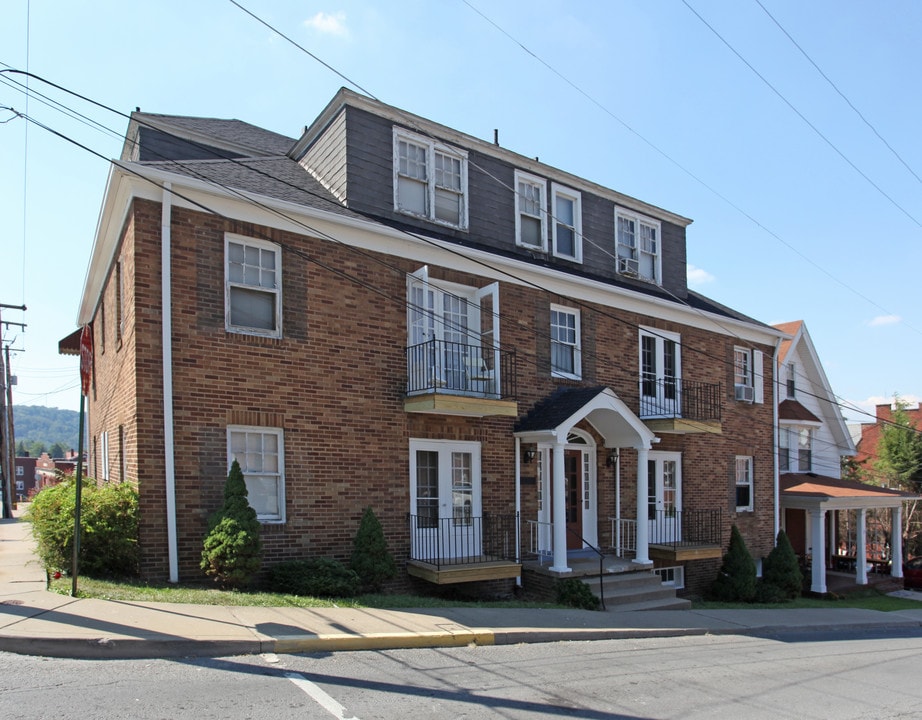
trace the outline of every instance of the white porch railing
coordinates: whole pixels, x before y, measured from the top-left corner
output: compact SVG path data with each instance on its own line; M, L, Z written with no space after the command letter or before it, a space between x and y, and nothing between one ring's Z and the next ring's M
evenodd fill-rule
M609 517L611 524L611 529L612 547L615 551L618 557L625 557L629 553L636 553L637 525L636 520L623 518Z
M539 563L543 564L545 557L549 562L552 558L552 545L551 541L553 529L553 523L533 520L527 520L529 532L529 543L528 547L530 553L538 556Z

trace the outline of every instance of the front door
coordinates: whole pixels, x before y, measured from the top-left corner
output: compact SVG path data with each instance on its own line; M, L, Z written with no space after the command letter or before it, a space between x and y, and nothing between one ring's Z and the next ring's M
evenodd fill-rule
M648 462L648 505L649 543L669 543L681 540L681 453L650 452Z
M478 560L481 554L482 524L480 481L480 443L415 440L411 442L411 552L414 559L435 563L446 560Z
M564 450L564 471L566 487L566 506L567 546L568 550L582 548L583 526L583 486L581 469L583 452L579 450Z

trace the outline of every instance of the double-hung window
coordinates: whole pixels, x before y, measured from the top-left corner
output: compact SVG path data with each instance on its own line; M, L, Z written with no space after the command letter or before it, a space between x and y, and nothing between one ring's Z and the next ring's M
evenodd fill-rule
M397 211L461 229L467 229L467 156L464 151L441 144L429 138L394 128L394 206Z
M236 458L240 466L247 487L249 504L256 511L257 517L261 522L285 522L284 444L283 439L283 430L278 428L243 426L229 426L227 430L228 468Z
M747 348L738 347L734 349L734 377L735 399L742 402L764 403L764 391L762 386L763 370L763 355L762 351Z
M754 510L753 495L753 461L751 456L737 456L735 459L735 494L736 512L745 512Z
M661 283L661 222L620 208L615 208L617 270L619 273L659 284Z
M798 426L781 426L779 433L779 469L783 472L808 472L812 471L813 428Z
M796 399L796 364L792 362L786 365L786 395L788 399Z
M530 175L517 170L515 174L516 240L517 245L542 252L547 252L547 235L546 222L547 214L546 191L546 181L539 177Z
M550 311L551 355L551 370L553 376L579 379L581 375L580 326L580 315L578 310L552 305Z
M555 183L552 187L553 231L554 256L582 262L581 196L579 192L560 186Z
M279 245L265 241L231 234L226 234L225 241L225 314L226 330L230 332L277 337L281 337L281 249Z

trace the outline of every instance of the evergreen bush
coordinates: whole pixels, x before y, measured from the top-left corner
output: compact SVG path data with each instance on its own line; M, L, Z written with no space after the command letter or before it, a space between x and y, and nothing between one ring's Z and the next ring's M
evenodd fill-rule
M763 562L763 571L759 591L759 600L765 602L782 602L800 597L803 585L803 576L801 572L798 559L784 530L780 530L777 537L776 545ZM762 599L776 597L781 599Z
M756 571L755 564L736 525L731 527L731 536L728 551L723 557L723 562L716 578L709 589L708 596L712 600L728 602L750 602L754 599L756 590Z
M378 592L384 582L393 578L397 572L396 563L388 550L382 527L371 506L364 510L355 539L349 568L359 576L363 589L367 592Z
M260 526L255 510L248 504L246 483L238 462L234 459L225 484L223 506L209 519L209 531L204 540L201 564L202 571L223 585L231 587L241 587L247 585L260 566L261 554Z
M83 478L81 497L81 536L78 573L97 578L121 578L137 576L139 571L138 517L138 492L130 483L107 484L98 485L92 478ZM39 557L47 572L69 572L72 566L76 496L76 479L69 478L58 484L45 488L36 494L25 516L31 523Z
M598 610L600 607L600 601L587 584L576 578L568 578L558 582L556 587L558 604L564 605L576 608L590 610Z
M302 596L321 597L336 597L343 598L357 596L361 583L359 577L356 573L337 560L328 558L317 558L304 560L293 560L280 563L270 568L269 575L269 589L273 592Z

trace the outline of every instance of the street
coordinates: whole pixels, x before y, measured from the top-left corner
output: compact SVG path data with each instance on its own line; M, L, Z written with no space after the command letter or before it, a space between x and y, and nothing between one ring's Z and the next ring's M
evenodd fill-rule
M0 653L0 718L136 718L140 719L221 718L326 719L537 718L573 717L594 720L625 718L907 718L922 714L922 685L917 680L922 657L922 631L901 631L788 634L765 638L732 635L377 652L346 652L309 656L241 656L212 659L88 661L39 658Z

